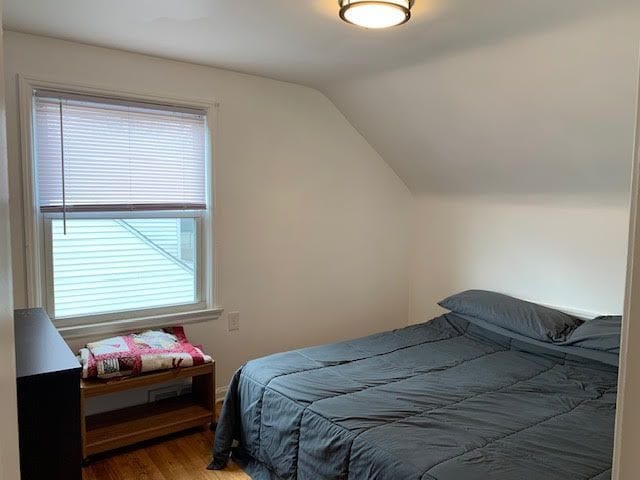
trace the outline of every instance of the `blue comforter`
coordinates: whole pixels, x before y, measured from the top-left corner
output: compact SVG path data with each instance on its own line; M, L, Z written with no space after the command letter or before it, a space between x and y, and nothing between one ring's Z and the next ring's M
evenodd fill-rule
M427 323L351 341L282 353L248 362L234 377L219 420L211 468L220 469L226 466L234 439L238 443L232 454L255 479L290 479L553 480L610 478L616 395L617 368L578 356L544 348L486 330L450 313Z

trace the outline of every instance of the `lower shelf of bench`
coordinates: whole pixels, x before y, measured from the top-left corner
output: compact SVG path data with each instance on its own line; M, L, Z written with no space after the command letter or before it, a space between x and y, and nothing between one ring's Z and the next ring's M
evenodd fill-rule
M161 436L204 425L212 421L213 411L197 403L192 396L188 395L110 412L88 416L86 420L85 456L92 455L130 445Z

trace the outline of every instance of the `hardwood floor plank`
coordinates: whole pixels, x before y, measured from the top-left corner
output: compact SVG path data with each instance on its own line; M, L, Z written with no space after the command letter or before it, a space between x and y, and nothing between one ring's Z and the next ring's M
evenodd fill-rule
M244 473L239 467L231 462L225 471L209 471L205 469L211 458L211 447L213 439L211 432L196 431L182 435L171 437L164 441L147 444L139 448L116 453L99 459L89 464L83 471L83 480L250 480L249 476Z
M173 454L181 461L182 468L191 472L198 472L198 479L205 480L217 480L214 474L206 469L209 459L208 455L203 456L191 451L183 438L182 441L172 449Z
M160 468L166 478L174 480L205 480L206 478L203 472L198 472L189 464L185 465L175 454L175 450L166 445L157 445L148 452L150 457L156 466Z
M123 469L127 474L126 478L133 478L141 480L168 480L153 463L143 449L139 449L128 453L123 454L123 461L118 463L116 469L118 470Z
M211 449L213 442L213 434L208 431L193 431L183 434L175 435L163 440L144 444L138 448L132 448L99 458L83 469L83 480L252 480L238 466L231 462L225 471L209 471L205 469L211 458Z

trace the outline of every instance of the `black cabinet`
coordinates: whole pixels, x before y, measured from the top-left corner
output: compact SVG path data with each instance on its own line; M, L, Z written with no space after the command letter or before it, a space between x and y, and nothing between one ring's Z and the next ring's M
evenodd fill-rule
M16 363L21 480L82 480L81 464L80 386L81 366L46 314L42 309L15 310L15 327Z

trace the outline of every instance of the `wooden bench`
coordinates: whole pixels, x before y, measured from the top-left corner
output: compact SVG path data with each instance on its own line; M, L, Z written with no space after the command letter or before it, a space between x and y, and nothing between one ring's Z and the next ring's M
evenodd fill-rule
M215 361L209 364L145 374L137 377L109 380L81 380L81 411L82 455L85 462L89 456L119 448L184 430L215 423ZM192 377L192 392L189 394L108 412L86 416L85 407L87 399L189 377Z

